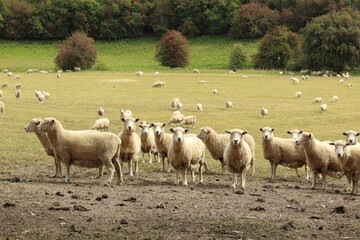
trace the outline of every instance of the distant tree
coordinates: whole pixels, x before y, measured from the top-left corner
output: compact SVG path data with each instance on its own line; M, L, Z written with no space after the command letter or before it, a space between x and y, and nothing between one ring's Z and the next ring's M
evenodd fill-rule
M230 54L229 61L229 69L235 70L242 69L244 66L246 59L246 57L243 52L243 47L240 43L236 43L235 45L234 43L232 50Z
M288 67L294 64L296 55L297 55L300 41L298 35L294 33L288 31L286 27L277 26L271 33L267 34L261 39L258 54L253 56L253 60L255 68L268 69L283 69Z
M156 57L159 62L164 66L170 66L171 68L180 67L184 67L189 64L189 44L186 38L183 36L181 32L174 30L168 30L162 37L156 46Z
M74 32L71 36L66 39L63 43L56 46L58 50L58 54L55 59L55 62L58 67L64 70L72 70L76 67L80 67L83 69L89 69L95 64L96 60L96 49L93 44L94 40L83 33L79 32Z
M278 12L272 10L267 6L261 3L257 2L253 2L246 4L242 5L239 10L235 12L232 21L232 25L230 31L230 35L237 38L254 38L263 36L276 25L278 17Z
M359 68L360 64L360 43L359 39L360 33L360 13L352 9L345 9L339 12L335 12L316 18L303 29L302 40L302 49L303 53L302 64L307 68L315 70L326 69L338 71L349 70Z

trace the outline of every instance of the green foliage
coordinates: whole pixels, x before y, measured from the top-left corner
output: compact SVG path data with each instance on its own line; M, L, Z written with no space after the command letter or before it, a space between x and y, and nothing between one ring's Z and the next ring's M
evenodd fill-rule
M300 40L297 34L290 32L284 27L277 27L270 33L265 35L261 40L258 54L253 56L253 60L255 68L266 69L282 69L287 68L294 64L296 54L298 53L299 44Z
M76 67L80 67L83 69L89 69L95 64L96 60L96 49L93 44L94 40L88 37L84 34L79 32L74 32L71 36L67 38L63 43L57 46L58 50L58 54L55 59L55 64L60 68L64 70L72 70Z
M302 63L304 67L315 70L326 69L338 71L349 70L358 68L360 63L360 43L359 39L360 33L360 16L359 12L349 9L345 9L342 11L332 13L316 18L304 28L302 36L302 46L303 56Z
M237 43L233 45L233 48L230 54L229 61L229 69L237 70L239 69L243 69L246 61L246 55L245 57L243 50L243 46L240 44L242 43Z
M170 66L171 68L180 67L186 67L189 63L189 44L186 38L179 32L175 30L168 30L162 37L159 42L156 46L156 57L160 63L164 66Z

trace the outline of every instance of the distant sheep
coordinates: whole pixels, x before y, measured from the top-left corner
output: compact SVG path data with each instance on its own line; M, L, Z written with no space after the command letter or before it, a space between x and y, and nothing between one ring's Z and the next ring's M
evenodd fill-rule
M267 109L263 107L261 109L261 116L264 117L268 117L268 109Z
M0 117L3 117L3 113L4 113L5 106L4 102L0 101Z
M248 75L243 75L242 78L245 79L249 78Z
M225 107L226 105L226 109L232 109L233 105L234 104L230 101L227 101L226 99Z
M15 87L16 89L20 89L21 87L21 85L20 84L16 84Z
M200 70L198 69L193 69L193 73L200 73Z
M4 69L0 72L5 73L9 72L9 70L8 69Z
M175 98L173 99L172 99L171 103L171 107L173 110L178 109L178 105L180 102L179 98Z
M7 72L7 76L10 77L14 74L11 72Z
M347 87L353 87L353 83L349 83L348 85L347 83Z
M177 110L182 111L183 109L183 105L180 101L177 105Z
M299 83L299 79L295 77L292 77L291 79L294 84L297 85Z
M26 72L26 74L30 74L34 72L33 71L32 69L28 69Z
M228 73L231 74L235 74L236 72L232 70L229 70Z
M180 111L174 111L171 117L168 121L167 123L168 125L172 123L176 125L177 124L181 122L184 118L184 114L183 116Z
M205 80L201 80L200 79L199 84L205 84L207 82Z
M15 75L14 78L16 80L20 80L20 75Z
M139 72L136 72L136 76L140 76L140 77L144 75L145 74L141 71L137 71Z
M190 127L191 126L194 130L196 122L196 117L194 116L186 116L186 118L185 116L181 122L180 121L180 126L183 127L188 127L186 126Z
M133 115L131 110L124 109L120 109L120 118L123 118L132 117L132 115Z
M215 96L218 92L218 90L217 89L213 89L213 93Z
M325 104L321 104L320 107L321 112L324 113L327 111L327 105Z
M42 91L42 95L47 99L50 99L50 93L48 92Z
M5 88L9 86L9 83L7 82L3 82L2 84L2 88Z
M295 98L300 98L302 96L302 92L301 91L297 91L296 93L295 91Z
M159 76L159 72L155 72L154 75L155 78Z
M322 99L321 97L316 97L312 102L313 104L317 103L321 103Z
M198 112L202 112L203 110L203 106L200 102L199 104L198 102L197 107Z
M338 101L338 96L335 95L331 97L331 102L334 103Z
M45 96L40 93L40 95L38 95L37 99L39 104L44 102L46 98L45 97Z
M97 111L99 118L102 118L104 115L104 111L105 111L103 107L100 106Z
M152 87L154 88L158 88L165 87L166 83L161 81L157 81L153 83Z
M94 124L91 128L91 130L104 131L106 132L108 130L110 122L109 119L105 118L99 118L101 119L97 119Z
M1 90L0 90L0 97L1 99L3 95L3 91Z
M74 67L74 70L77 71L81 71L81 68L79 67Z
M21 92L18 88L15 92L15 96L17 100L18 99L21 97Z
M56 77L59 78L61 77L60 73L57 73Z
M339 82L341 86L344 82L344 79L340 79Z

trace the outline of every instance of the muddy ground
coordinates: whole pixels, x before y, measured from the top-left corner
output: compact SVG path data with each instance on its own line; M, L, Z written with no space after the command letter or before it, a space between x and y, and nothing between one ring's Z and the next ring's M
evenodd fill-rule
M360 197L343 192L345 181L330 181L328 190L310 190L310 185L301 178L294 177L282 178L280 175L275 183L269 183L266 177L248 176L247 190L243 192L229 188L231 181L231 175L222 175L211 171L205 174L205 184L201 185L190 183L188 187L173 185L174 174L150 170L144 170L132 180L125 174L125 184L118 186L104 187L101 180L95 179L97 171L77 168L73 168L73 182L65 185L60 178L50 178L49 174L53 173L53 166L39 166L0 172L0 239L208 239L360 239ZM113 183L117 182L115 177Z

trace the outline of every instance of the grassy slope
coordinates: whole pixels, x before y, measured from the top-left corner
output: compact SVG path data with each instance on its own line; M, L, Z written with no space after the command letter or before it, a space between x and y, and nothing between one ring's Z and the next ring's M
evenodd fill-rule
M98 61L103 64L110 70L126 72L142 70L143 71L156 69L157 70L169 70L159 65L155 58L155 45L159 39L152 37L146 37L141 39L121 40L110 42L98 41L95 43L98 53ZM20 42L0 40L0 69L7 68L13 71L25 71L30 68L35 68L49 70L56 68L53 61L57 53L55 48L55 44L60 42L44 41L18 41ZM227 68L228 58L233 43L239 41L225 36L204 36L190 39L191 64L185 70L195 68L206 69ZM249 61L248 66L250 66L250 56L256 53L258 45L258 40L241 40L240 42L244 45L246 54Z

